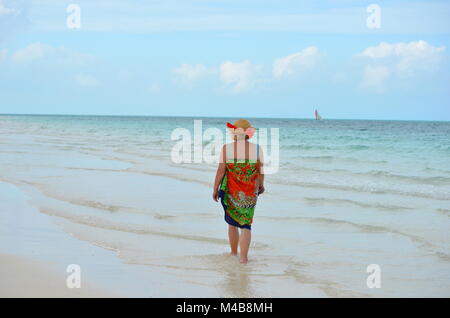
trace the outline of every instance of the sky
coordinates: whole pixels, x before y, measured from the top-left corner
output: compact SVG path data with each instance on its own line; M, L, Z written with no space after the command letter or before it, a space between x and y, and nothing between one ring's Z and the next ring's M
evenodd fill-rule
M0 113L31 114L72 114L306 118L312 118L316 108L323 118L351 119L450 120L450 1L414 1L392 0L385 1L327 0L320 1L286 0L147 0L0 0Z

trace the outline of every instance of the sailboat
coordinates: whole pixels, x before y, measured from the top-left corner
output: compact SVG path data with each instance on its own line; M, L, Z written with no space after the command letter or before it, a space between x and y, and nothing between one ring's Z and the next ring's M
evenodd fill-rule
M319 114L317 110L315 110L315 119L317 120L321 120L322 118Z

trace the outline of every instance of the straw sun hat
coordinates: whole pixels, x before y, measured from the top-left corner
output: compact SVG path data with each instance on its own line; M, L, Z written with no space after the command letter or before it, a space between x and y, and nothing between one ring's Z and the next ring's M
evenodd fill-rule
M250 122L247 120L243 119L239 119L234 122L234 124L227 122L227 126L229 129L231 134L235 136L240 136L245 135L249 137L247 138L252 138L255 132L255 128L251 126Z

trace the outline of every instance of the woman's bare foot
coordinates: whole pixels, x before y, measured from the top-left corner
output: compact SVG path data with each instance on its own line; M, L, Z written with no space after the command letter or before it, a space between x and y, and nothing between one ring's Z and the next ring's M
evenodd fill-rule
M243 264L247 264L248 260L248 258L246 257L241 257L240 259L240 263Z
M234 252L230 252L229 255L232 256L237 256L237 252L233 253Z

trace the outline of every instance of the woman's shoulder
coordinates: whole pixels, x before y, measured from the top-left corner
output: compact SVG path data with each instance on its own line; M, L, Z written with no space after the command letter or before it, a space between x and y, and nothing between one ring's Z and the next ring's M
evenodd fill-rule
M224 149L228 147L234 147L236 143L234 142L229 142L231 143L227 143L223 144L222 149ZM251 146L249 147L257 147L257 145L260 149L262 147L259 147L259 144L250 142L247 143Z

